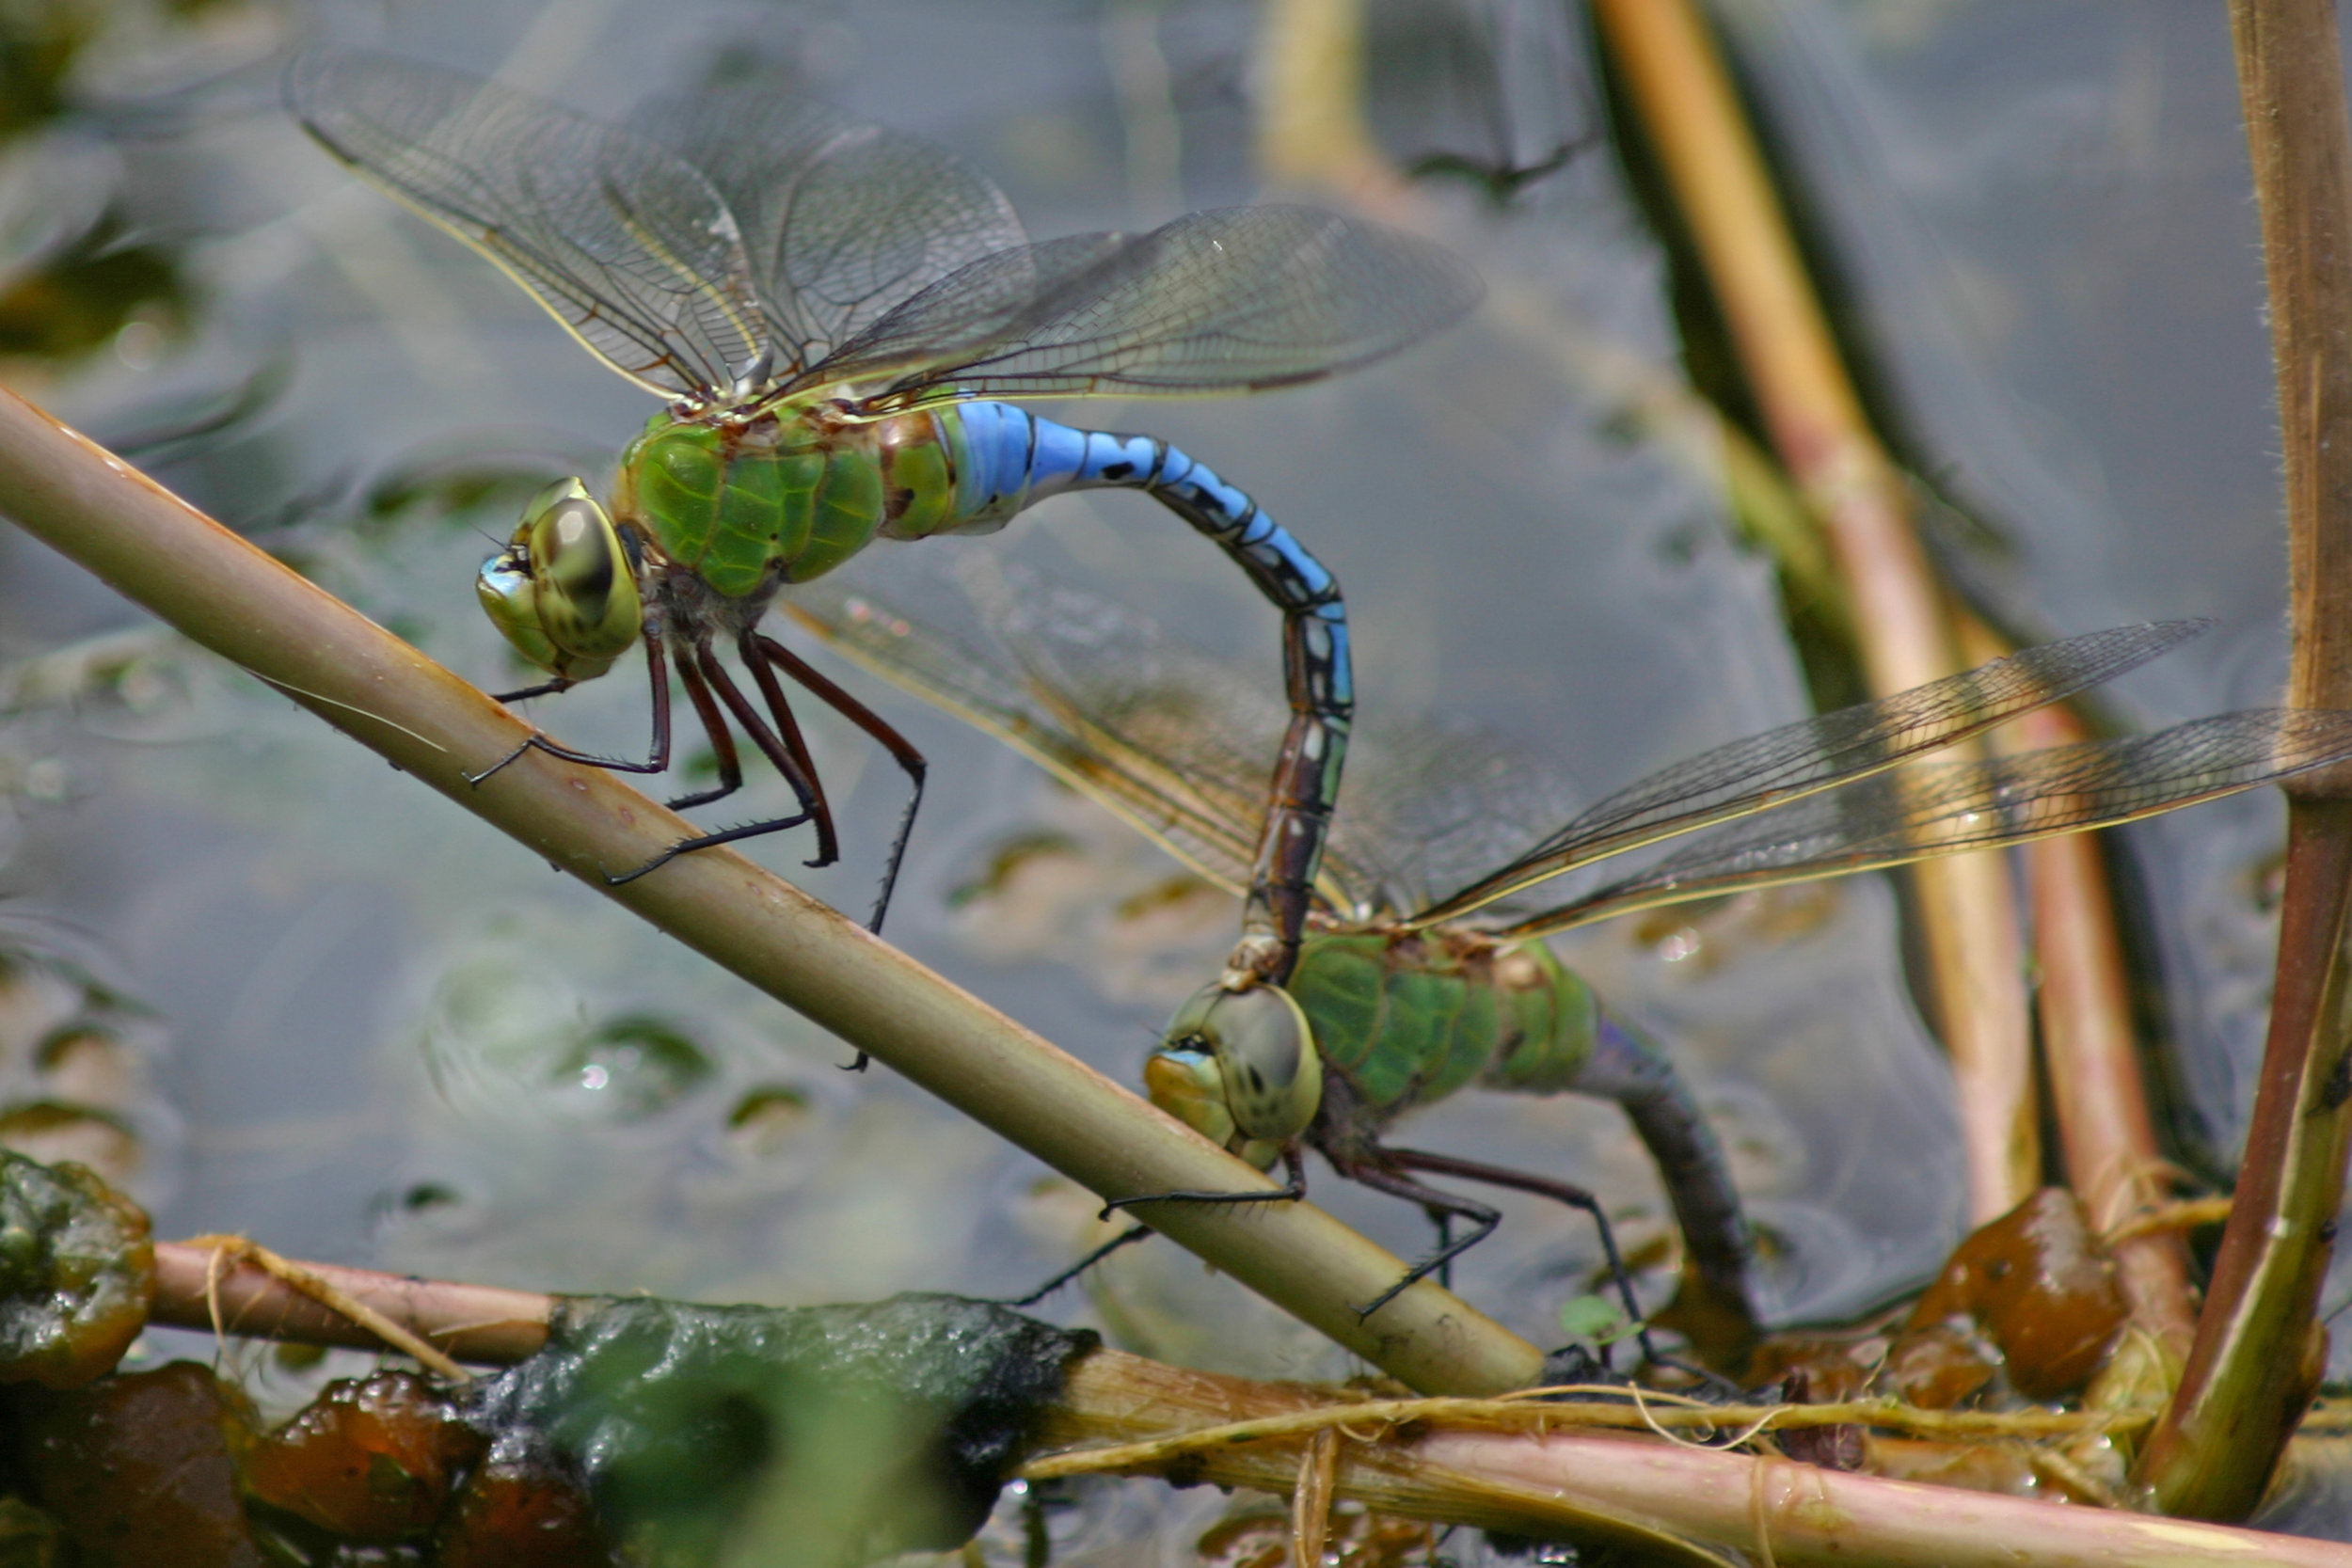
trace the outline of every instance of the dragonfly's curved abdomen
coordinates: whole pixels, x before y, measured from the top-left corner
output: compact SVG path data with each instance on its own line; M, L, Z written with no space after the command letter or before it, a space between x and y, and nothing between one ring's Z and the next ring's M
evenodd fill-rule
M1440 1100L1474 1082L1518 1092L1553 1093L1573 1087L1591 1052L1598 1006L1585 984L1537 944L1498 951L1487 944L1449 939L1439 934L1321 934L1307 939L1288 988L1307 1013L1325 1058L1347 1075L1364 1103L1385 1115Z
M1293 716L1279 760L1244 916L1245 938L1234 963L1263 978L1282 981L1291 970L1290 935L1303 929L1353 721L1352 667L1344 606L1335 578L1291 534L1269 517L1248 493L1156 436L1077 430L1005 404L978 401L938 408L957 488L957 531L988 530L1045 497L1078 488L1128 488L1151 495L1220 546L1283 614L1287 698Z

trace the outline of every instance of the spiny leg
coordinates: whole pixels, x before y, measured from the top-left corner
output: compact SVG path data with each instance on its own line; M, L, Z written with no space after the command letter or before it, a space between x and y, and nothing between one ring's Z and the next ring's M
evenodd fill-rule
M612 886L634 880L683 854L785 830L816 819L819 829L819 857L811 865L829 863L831 847L830 821L822 815L822 802L796 761L705 646L696 647L693 662L678 659L680 676L720 751L723 784L730 790L739 783L739 767L735 768L732 782L726 776L735 752L723 723L710 699L712 688L749 736L792 785L804 810L796 816L748 823L679 842L628 873L607 878Z
M653 732L649 758L642 763L580 752L559 745L535 732L508 754L480 773L467 776L469 784L478 786L529 751L538 750L564 761L622 772L656 775L667 769L671 747L670 697L660 632L648 622L642 635L648 657ZM532 687L496 696L493 700L504 705L543 695L560 694L580 683L561 677Z
M696 650L704 674L747 733L791 785L803 810L803 820L813 819L818 832L818 856L803 863L812 867L830 865L838 859L838 845L828 801L796 720L778 687L771 679L761 683L776 722L771 731L718 661L714 653L706 646ZM755 666L755 674L768 674L764 665ZM741 830L729 830L742 837Z
M774 641L748 631L739 637L739 650L777 722L778 735L814 788L820 840L818 863L829 861L837 851L834 842L831 814L817 771L786 695L774 673L775 656L781 655L788 672L801 662ZM858 1049L850 1064L841 1064L844 1071L864 1072L871 1061L866 1050ZM877 909L867 927L878 934L882 910Z
M912 792L898 827L886 863L885 870L867 928L878 935L893 894L902 860L922 799L927 774L927 759L884 720L773 639L755 634L746 638L744 659L767 690L771 677L761 658L753 657L754 650L783 668L785 673L852 722L891 754L912 781Z
M1303 1200L1307 1193L1303 1159L1295 1143L1285 1148L1282 1156L1289 1180L1282 1188L1220 1192L1180 1190L1143 1195L1106 1201L1098 1217L1105 1220L1115 1212L1142 1204L1164 1201L1209 1204L1238 1204Z
M1594 1195L1579 1186L1518 1171L1428 1151L1382 1148L1380 1155L1401 1168L1452 1176L1550 1198L1586 1212L1594 1221L1611 1276L1630 1323L1645 1323L1631 1284L1630 1274L1619 1251L1609 1220ZM1645 1355L1653 1362L1662 1362L1644 1325L1635 1333ZM1607 1346L1602 1347L1604 1363Z
M1079 1260L1021 1298L1002 1301L998 1304L1016 1309L1027 1307L1044 1299L1081 1275L1114 1252L1155 1234L1150 1227L1136 1223L1117 1236L1094 1248Z
M673 810L691 809L726 797L741 787L743 775L733 734L688 649L682 646L674 653L676 671L714 752L720 780L716 788L675 797L666 803Z
M1499 1210L1424 1185L1396 1172L1370 1163L1337 1164L1343 1178L1417 1204L1433 1216L1446 1212L1470 1221L1474 1228L1465 1237L1445 1240L1438 1251L1415 1265L1369 1305L1357 1309L1359 1321L1366 1320L1419 1280L1446 1269L1454 1259L1489 1236L1502 1221ZM1382 1149L1379 1157L1386 1159L1392 1151Z

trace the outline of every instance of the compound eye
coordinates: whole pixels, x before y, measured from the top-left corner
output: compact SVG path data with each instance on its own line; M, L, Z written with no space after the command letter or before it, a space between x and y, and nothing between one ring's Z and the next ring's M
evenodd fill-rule
M1261 985L1234 992L1214 983L1188 1000L1172 1021L1167 1037L1173 1042L1196 1042L1213 1054L1218 1066L1226 1104L1236 1129L1249 1139L1283 1143L1305 1132L1320 1106L1322 1070L1310 1022L1294 998L1280 987Z
M566 657L548 638L541 625L537 588L516 547L511 546L484 564L476 582L477 596L485 613L519 654L534 667L558 674Z
M1147 1058L1142 1075L1151 1102L1220 1146L1229 1148L1235 1138L1235 1125L1227 1105L1221 1068L1213 1054L1196 1046L1176 1042L1157 1049Z
M643 629L643 604L633 562L616 527L578 479L569 479L543 490L527 510L508 553L537 586L535 608L541 631L560 650L600 669L634 643Z

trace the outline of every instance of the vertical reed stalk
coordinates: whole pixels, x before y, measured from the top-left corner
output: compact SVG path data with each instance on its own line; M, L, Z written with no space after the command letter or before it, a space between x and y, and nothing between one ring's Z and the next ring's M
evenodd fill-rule
M2352 793L2343 776L2321 776L2291 788L2287 872L2269 1033L2239 1180L2205 1308L2180 1387L2141 1455L2135 1476L2164 1512L2217 1519L2240 1518L2257 1503L2317 1377L2326 1341L2313 1319L2343 1200L2347 1131L2352 1129L2352 1034L2347 1031L2346 912L2352 879ZM2253 175L2260 204L2283 450L2290 534L2291 703L2310 707L2352 708L2352 150L2333 0L2232 0L2230 13Z
M1881 695L1933 680L1961 667L1929 562L1911 525L1904 479L1871 430L1720 56L1690 0L1593 0L1594 14L1691 229L1775 450L1821 521L1845 583L1868 683ZM2027 1010L2010 879L2003 858L1987 853L1926 863L1911 872L1934 990L1934 1012L1958 1081L1972 1221L1981 1224L2010 1210L2041 1182Z
M2030 901L2042 1052L2068 1179L2100 1231L2111 1231L2164 1202L2170 1196L2142 1076L2131 1006L2127 968L2103 859L2090 834L2042 840L2020 849ZM2118 1400L2148 1404L2170 1391L2188 1349L2196 1323L2186 1246L2178 1232L2169 1229L2131 1237L2114 1247L2120 1281L2137 1331L2101 1383ZM2063 705L2036 711L1992 733L1994 749L2007 754L2090 739L2082 722ZM1966 657L1980 662L2015 651L1973 614L1961 616L1960 632Z

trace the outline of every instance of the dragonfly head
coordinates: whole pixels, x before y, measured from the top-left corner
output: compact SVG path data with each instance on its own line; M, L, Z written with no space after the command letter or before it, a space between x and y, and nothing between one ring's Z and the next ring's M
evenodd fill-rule
M1286 990L1266 984L1236 991L1213 983L1189 999L1173 1018L1160 1046L1146 1062L1144 1079L1152 1102L1263 1169L1271 1166L1283 1147L1306 1132L1320 1106L1323 1073L1309 1021Z
M602 674L640 636L644 617L634 561L608 515L576 477L552 484L532 499L506 547L483 565L476 592L488 617L526 659L565 681L582 681Z

